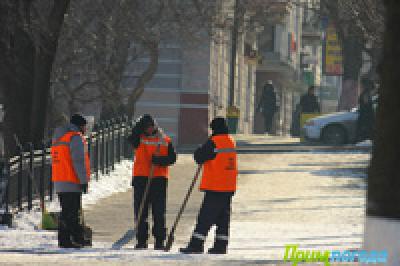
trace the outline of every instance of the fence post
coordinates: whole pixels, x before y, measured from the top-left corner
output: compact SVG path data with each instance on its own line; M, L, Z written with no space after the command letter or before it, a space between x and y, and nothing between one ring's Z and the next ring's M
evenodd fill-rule
M103 176L105 173L105 139L105 131L104 133L105 127L103 122L100 122L100 128L101 146L101 150L100 154L101 154L100 162L101 172Z
M119 164L121 161L121 131L122 127L121 125L121 121L120 117L118 117L117 122L117 152L118 150L117 155L117 160Z
M109 155L110 149L109 145L110 133L110 124L108 120L106 121L105 122L105 129L106 133L105 135L106 139L105 143L106 143L105 147L106 149L105 154L106 162L105 167L106 165L106 173L108 176L109 172Z
M114 128L115 132L115 162L118 163L120 162L119 157L119 118L118 116L115 120Z
M8 182L9 184L9 179L7 173L7 166L9 162L9 160L5 159L0 159L0 210L3 206L5 208L5 212L8 213L9 211L9 187Z
M18 173L17 186L17 198L18 208L20 212L22 209L22 191L23 173L24 154L22 147L18 147L19 153Z
M128 116L125 115L124 119L125 121L123 122L125 122L123 142L124 144L124 157L128 159L130 158L131 151L127 142L127 138L129 134L130 128L129 120Z
M10 197L9 192L10 188L10 166L8 158L5 162L5 164L3 170L4 178L8 179L6 180L7 184L6 185L6 190L5 199L6 203L5 210L7 214L9 213L9 209Z
M94 124L93 129L92 135L93 139L93 149L92 156L94 157L90 159L93 160L93 168L94 176L96 180L98 179L97 172L98 167L97 164L98 155L97 144L98 146L97 137L97 124Z
M32 188L34 180L33 181L34 175L34 148L32 143L29 143L29 151L30 156L29 161L28 180L28 187L27 191L28 201L28 210L31 210L32 208L33 191Z
M92 149L91 145L92 146L91 134L87 136L87 146L88 152L87 150L89 157L90 157Z
M0 198L0 207L4 207L4 213L0 213L0 224L11 226L12 224L12 215L9 211L9 205L10 201L9 197L10 165L9 158L5 158L0 161L0 194L3 198ZM1 192L3 192L4 190L4 196ZM4 206L2 201L4 199Z
M125 131L124 126L124 119L122 116L120 119L120 138L119 142L120 146L120 162L124 157L124 129Z
M47 142L43 141L42 145L41 164L41 168L40 185L40 198L44 203L45 193L44 182L45 178L46 166L46 143Z
M54 185L52 181L52 167L50 164L50 171L49 186L49 193L50 201L54 200L53 199L53 191ZM52 143L51 139L49 143L48 142L48 147L50 147L51 149ZM47 148L46 150L46 156L47 154Z
M90 134L92 133L88 134L87 141L87 147L88 151L86 152L88 152L90 167L90 173L92 173L93 166L92 149L92 134Z
M111 152L111 170L114 171L115 169L115 164L116 160L115 155L116 155L115 142L116 144L115 138L115 134L116 124L115 119L112 119L111 122L111 147L112 145Z
M99 131L99 124L96 124L95 127L96 131L95 132L95 144L96 148L95 165L95 179L98 180L99 176L99 161L100 155L99 140L100 136Z

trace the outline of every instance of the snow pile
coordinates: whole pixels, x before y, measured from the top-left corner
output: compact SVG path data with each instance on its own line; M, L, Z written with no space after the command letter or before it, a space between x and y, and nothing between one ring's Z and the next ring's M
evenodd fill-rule
M125 192L131 187L132 173L132 161L123 161L121 164L117 165L114 171L110 175L106 175L100 176L98 181L92 180L89 186L89 193L84 195L82 201L84 208L89 208L99 200L110 196L115 193Z
M355 145L358 147L372 147L373 144L371 140L366 140L361 142L360 142Z

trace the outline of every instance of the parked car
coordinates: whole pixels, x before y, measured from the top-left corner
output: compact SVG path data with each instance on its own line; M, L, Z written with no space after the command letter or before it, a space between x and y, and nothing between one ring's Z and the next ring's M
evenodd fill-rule
M330 114L318 116L307 121L304 125L301 133L303 137L307 140L312 141L320 141L326 144L336 145L352 143L356 142L357 119L359 115L358 108L354 108L350 111L346 112L338 112ZM374 105L374 109L376 109L378 97L376 95L373 99Z

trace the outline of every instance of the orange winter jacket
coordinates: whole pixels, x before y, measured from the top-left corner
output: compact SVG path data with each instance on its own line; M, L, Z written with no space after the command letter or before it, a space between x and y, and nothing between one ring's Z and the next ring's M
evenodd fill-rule
M140 139L140 143L136 150L134 162L133 167L133 176L142 176L149 177L152 163L152 159L153 155L162 156L168 156L168 147L171 141L170 137L164 136L165 137L153 136L149 136L141 135ZM153 172L153 177L164 177L168 178L168 167L164 166L154 165Z
M71 138L75 136L79 136L81 137L85 147L85 164L86 168L87 180L89 183L90 173L90 162L87 145L86 141L84 137L81 133L77 132L70 131L65 134L60 138L56 141L54 141L51 148L52 166L52 182L67 182L77 184L81 183L74 169L73 162L71 157L70 146Z
M233 139L227 134L217 135L210 138L214 143L217 148L213 151L216 153L216 157L212 160L206 161L203 166L203 171L202 180L200 186L200 190L207 190L219 192L232 192L236 191L237 177L238 173L237 164L237 158L236 145Z

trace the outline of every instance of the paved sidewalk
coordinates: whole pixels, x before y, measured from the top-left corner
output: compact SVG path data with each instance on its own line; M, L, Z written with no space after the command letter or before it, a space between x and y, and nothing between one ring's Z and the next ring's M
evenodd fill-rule
M85 216L86 222L92 226L95 233L95 241L108 242L113 242L123 235L127 229L133 226L132 192L131 188L129 191L117 194L111 197L102 200L94 207L86 211ZM196 166L188 155L180 155L177 164L171 168L168 192L167 221L168 225L172 224L179 209L186 191L190 184L194 175ZM185 212L184 217L179 225L177 235L189 236L191 227L195 222L198 209L201 203L202 198L202 193L195 189ZM188 239L177 238L176 243L182 245L181 241L185 241ZM151 220L151 211L149 217ZM152 237L149 239L152 241Z
M313 151L272 153L264 152L240 153L239 158L239 167L240 173L238 187L233 203L229 254L223 256L201 255L183 255L178 253L178 248L186 244L191 234L202 198L202 193L195 189L176 233L176 241L170 253L155 250L135 251L132 243L119 251L110 250L111 244L133 225L131 191L115 194L86 209L85 214L86 222L94 229L94 247L73 252L60 253L55 249L53 254L37 254L35 250L25 254L7 253L0 254L0 264L6 261L9 265L22 264L31 264L92 265L114 264L121 265L158 265L162 264L173 265L292 265L282 263L286 244L298 244L300 250L339 250L356 249L362 246L364 216L365 212L365 171L370 155L364 152L343 150L325 151L317 150ZM167 223L171 225L195 172L195 166L191 154L180 154L176 165L171 168L171 175L168 192ZM262 149L263 145L274 144L278 147L284 147L286 142L280 146L283 140L259 136L240 136L239 142ZM207 240L206 248L212 244L215 233L211 232ZM54 241L54 234L49 233L48 237Z
M232 259L256 260L283 259L284 245L290 243L298 243L305 248L357 248L361 247L365 200L365 170L369 157L366 153L335 152L299 153L294 152L274 154L239 154L239 166L240 170L239 189L234 199L233 210L230 253ZM95 231L95 241L112 242L122 235L132 222L131 191L100 201L96 207L87 211L86 218ZM171 178L169 184L168 208L167 215L168 225L171 225L195 171L195 167L190 154L179 155L177 164L171 168ZM176 240L173 251L186 244L190 236L203 195L196 189L193 194L176 234ZM208 241L210 246L214 234L210 234ZM258 143L263 138L255 138ZM255 139L246 139L251 143Z

